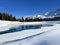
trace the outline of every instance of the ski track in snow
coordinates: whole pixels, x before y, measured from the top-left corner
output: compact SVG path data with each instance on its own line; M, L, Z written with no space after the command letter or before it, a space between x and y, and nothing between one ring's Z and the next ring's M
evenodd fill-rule
M56 26L53 26L53 28L49 30L45 31L42 32L37 34L26 37L21 39L17 39L15 40L9 41L2 43L0 43L0 45L60 45L60 26L59 28L60 24L53 24ZM51 23L51 22L50 21L50 23ZM55 22L54 21L54 23L55 23ZM49 27L48 26L48 28L49 28ZM44 30L45 30L45 29L44 28Z
M28 37L22 38L24 39L19 39L11 41L5 42L1 44L0 45L3 45L13 43L18 41L19 42L24 40L28 40L40 35L41 35L48 32L52 31L54 30L51 30L47 31L34 35Z
M24 38L25 39L20 39L8 42L7 42L0 44L1 45L52 45L53 43L52 42L54 41L51 42L49 38L49 35L48 33L52 32L52 33L57 30L50 30L50 31L39 33L41 34L38 34ZM46 35L47 33L48 35ZM48 39L48 40L47 41L47 39Z
M54 32L55 30L48 30L48 31L45 31L41 33L39 33L35 35L33 35L22 39L18 39L13 41L9 41L9 42L2 43L0 45L53 45L48 41L46 39L48 39L49 38L49 35L47 36L48 33L50 33L50 32ZM44 38L44 37L46 37ZM45 39L45 38L47 38ZM34 40L36 40L34 41ZM48 37L48 38L47 37ZM41 38L41 39L40 38Z
M35 37L43 34L54 30L48 30L50 31L41 32L43 33L38 33L38 34L27 37L20 39L15 40L6 42L3 43L8 43L18 41L25 40L26 39Z

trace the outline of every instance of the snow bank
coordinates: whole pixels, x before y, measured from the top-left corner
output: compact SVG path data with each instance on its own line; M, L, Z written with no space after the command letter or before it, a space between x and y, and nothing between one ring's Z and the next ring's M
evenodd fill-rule
M51 26L51 27L43 27L41 29L30 29L30 30L24 30L24 31L20 31L20 32L8 33L8 34L3 34L3 35L0 35L0 45L2 44L2 45L18 45L19 44L19 45L37 45L38 44L38 45L47 45L47 44L41 44L46 42L47 43L47 42L53 43L51 42L52 40L50 41L50 39L52 39L51 37L53 37L55 39L54 36L56 36L56 34L59 34L60 35L60 31L59 31L60 30L60 24L59 23L60 23L60 21L56 21L55 23L53 20L52 22L47 21L47 22L9 22L9 21L0 21L1 26L0 26L0 31L4 31L12 27L16 27L21 25L36 25L36 24L43 24L44 25L44 24L54 24L54 26ZM22 41L17 41L17 42L14 42L14 40L23 39ZM23 38L30 37L30 36L33 36L33 37L25 39ZM35 38L33 35L37 35ZM9 42L9 41L13 41L13 42ZM9 42L9 43L5 43L5 42ZM51 31L53 32L51 33ZM37 34L39 34L39 36ZM41 36L40 34L42 34ZM52 36L50 37L50 36ZM47 42L46 41L47 40ZM59 33L58 33L59 32Z
M20 25L20 22L12 21L4 21L0 20L0 32L3 31L9 30L11 27L16 27Z
M11 41L19 39L21 39L34 35L45 32L55 30L60 29L59 25L60 26L58 23L57 25L50 27L43 27L40 29L28 30L23 30L25 31L11 33L0 35L0 43Z
M39 22L21 22L21 25L32 25L43 24L43 25L46 24L56 24L60 23L60 21L43 21Z
M3 31L9 30L9 29L13 27L17 27L21 25L35 25L40 24L44 25L49 24L53 24L60 23L60 21L48 21L44 22L46 21L38 22L23 22L11 21L4 21L0 20L0 32Z
M15 33L15 35L12 34L11 36L10 35L7 35L7 37L5 37L6 35L4 36L2 35L2 36L0 36L0 38L1 39L0 42L4 42L10 40L10 38L13 40L13 39L16 39L18 37L18 39L24 38L24 36L28 35L27 36L31 34L31 35L33 34L37 36L32 36L33 37L26 38L22 40L18 40L18 41L12 41L7 43L2 43L1 45L60 45L60 27L59 28L60 24L56 24L55 26L52 27L49 27L49 28L47 27L45 28L44 26L41 30L39 30L36 32L36 31L33 31L31 30L31 32L30 31L27 31L26 32L24 31L21 33L21 35L20 34L18 35L19 32L18 33ZM42 32L44 32L43 34ZM38 36L37 34L39 34ZM44 29L46 29L44 30ZM29 33L31 33L29 34ZM38 33L36 34L36 33ZM41 34L42 33L42 34ZM10 37L9 36L10 36ZM12 38L11 38L12 37Z

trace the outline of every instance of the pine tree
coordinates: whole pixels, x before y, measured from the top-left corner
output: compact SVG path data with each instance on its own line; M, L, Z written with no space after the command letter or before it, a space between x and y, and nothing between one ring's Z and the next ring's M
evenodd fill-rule
M24 19L22 16L22 21L23 23Z

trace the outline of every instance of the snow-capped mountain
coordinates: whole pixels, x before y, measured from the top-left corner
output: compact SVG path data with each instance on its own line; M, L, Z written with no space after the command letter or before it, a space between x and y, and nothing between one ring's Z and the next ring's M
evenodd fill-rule
M37 15L37 17L45 18L49 18L60 17L60 8L55 11L48 12L43 15Z
M36 15L34 16L26 17L26 18L30 19L33 18L31 19L40 18L38 19L43 18L47 18L43 15Z
M52 11L48 13L46 13L47 16L51 16L60 17L60 8L55 11Z
M46 18L54 18L54 16L50 16L42 15L38 15L36 16L43 19Z
M42 15L37 15L32 18L46 18L46 16Z
M28 17L26 18L31 19L32 18L33 19L37 18L41 19L39 18L43 19L48 18L60 17L60 8L55 11L48 12L43 15L37 15Z
M29 19L33 19L37 18L41 19L50 18L54 18L54 16L50 16L42 15L37 15L33 16L27 17Z

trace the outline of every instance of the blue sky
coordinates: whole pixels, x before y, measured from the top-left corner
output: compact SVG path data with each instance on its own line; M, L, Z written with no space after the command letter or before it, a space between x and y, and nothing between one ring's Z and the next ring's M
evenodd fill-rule
M53 11L59 8L60 8L60 0L0 0L0 12L3 12L11 14L17 17L17 18L27 16L33 15L31 16L39 14L43 14L47 12Z

